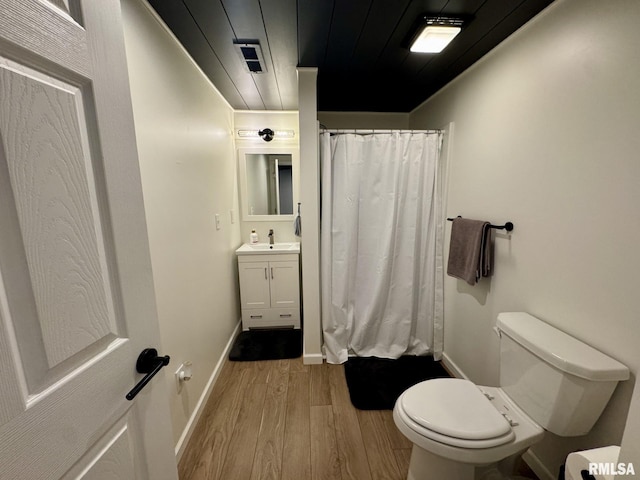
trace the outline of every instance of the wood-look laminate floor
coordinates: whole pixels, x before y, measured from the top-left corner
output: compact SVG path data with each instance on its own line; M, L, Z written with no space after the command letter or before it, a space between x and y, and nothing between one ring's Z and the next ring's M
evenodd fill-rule
M412 444L395 428L391 411L363 411L355 409L351 404L342 366L325 364L304 366L301 359L255 362L226 362L179 465L180 480L256 480L261 479L286 480L405 480L407 473Z
M396 429L390 410L364 411L355 409L351 404L342 366L326 364L304 366L301 359L253 362L226 362L215 385L206 406L179 464L180 480L406 480L412 444ZM538 479L522 461L517 474L533 479Z

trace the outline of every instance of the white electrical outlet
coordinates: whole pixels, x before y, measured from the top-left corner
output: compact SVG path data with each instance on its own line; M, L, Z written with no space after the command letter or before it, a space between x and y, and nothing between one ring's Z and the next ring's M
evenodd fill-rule
M235 224L235 213L233 209L229 210L230 219L230 223L233 224Z
M220 220L220 216L219 214L215 214L215 222L216 230L220 230L221 228Z

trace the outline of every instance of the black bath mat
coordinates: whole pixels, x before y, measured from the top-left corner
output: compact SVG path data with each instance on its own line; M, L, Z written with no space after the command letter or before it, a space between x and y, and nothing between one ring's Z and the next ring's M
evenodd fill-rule
M357 408L363 410L372 410L393 409L397 399L404 390L424 380L433 378L450 377L440 363L433 360L432 356L403 356L395 360L373 357L351 357L344 365L346 379L352 404Z
M232 361L251 361L296 358L301 356L302 352L302 338L300 329L276 329L272 330L251 330L241 332L237 337L228 357Z

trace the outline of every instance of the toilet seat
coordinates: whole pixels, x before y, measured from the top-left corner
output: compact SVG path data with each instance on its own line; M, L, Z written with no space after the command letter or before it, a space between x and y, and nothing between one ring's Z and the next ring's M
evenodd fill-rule
M424 381L406 390L398 400L399 412L408 426L417 433L433 440L452 446L475 449L495 447L514 440L515 435L508 420L496 408L477 386L468 380L447 378Z

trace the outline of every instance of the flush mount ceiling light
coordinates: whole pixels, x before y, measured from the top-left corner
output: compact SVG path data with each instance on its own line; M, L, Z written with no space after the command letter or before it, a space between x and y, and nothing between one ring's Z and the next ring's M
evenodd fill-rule
M423 15L418 20L411 36L408 42L410 51L417 53L440 53L460 32L465 22L463 18L458 18L439 16Z
M255 137L253 138L261 137L264 141L269 142L276 138L282 138L287 139L294 138L294 130L274 130L267 128L260 130L238 130L237 134L239 138L248 138Z

